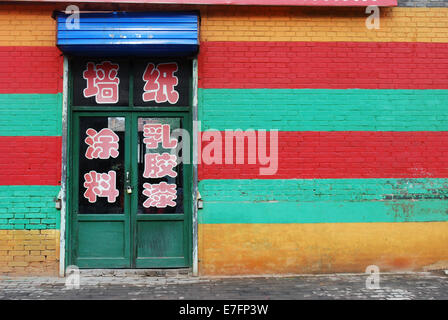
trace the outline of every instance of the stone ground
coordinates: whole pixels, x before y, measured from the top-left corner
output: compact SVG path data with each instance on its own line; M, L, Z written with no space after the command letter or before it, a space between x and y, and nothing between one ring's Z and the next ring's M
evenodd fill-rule
M137 300L153 300L158 299L167 300L213 300L217 299L228 300L277 300L281 299L296 300L324 299L329 300L372 300L376 299L397 300L425 300L438 299L448 300L448 275L443 272L402 273L398 274L385 273L380 275L380 289L366 289L367 274L297 275L291 276L234 277L214 278L193 277L186 274L157 275L127 274L114 273L108 274L93 274L82 271L80 275L80 289L68 288L65 284L65 278L49 277L24 277L18 278L0 277L0 300L30 299L61 300L99 299L104 300L126 299Z

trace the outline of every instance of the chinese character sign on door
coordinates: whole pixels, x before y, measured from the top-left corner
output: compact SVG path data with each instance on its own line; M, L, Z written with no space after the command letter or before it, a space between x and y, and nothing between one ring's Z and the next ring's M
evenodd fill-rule
M178 70L178 65L174 62L169 63L161 63L156 66L152 63L148 63L142 78L145 82L144 91L142 95L143 102L154 101L160 103L168 102L171 104L176 104L179 99L179 93L176 89L179 82L176 74Z
M73 106L129 106L131 94L134 106L190 106L191 76L192 72L191 61L171 59L167 60L153 59L136 59L131 62L117 59L81 59L74 62L71 69L73 73ZM133 92L130 91L131 78Z
M139 213L183 213L183 174L182 165L179 161L177 153L181 137L176 137L175 130L182 127L180 118L139 118L138 123L140 156L139 171Z
M73 106L129 106L129 89L130 67L129 62L109 59L92 59L90 60L82 59L73 63L71 70L73 73L73 87L72 102Z
M85 157L90 160L97 159L104 159L117 158L119 154L118 146L119 137L115 132L108 128L103 128L98 132L91 128L86 130L87 138L84 140L88 147L85 154ZM96 203L96 197L107 197L107 201L111 203L115 202L119 193L116 187L116 172L112 170L107 173L99 173L95 171L91 171L84 175L85 180L84 185L87 189L83 196L88 199L90 203Z
M122 117L107 117L103 116L95 117L86 117L80 117L79 126L80 141L79 150L79 207L80 213L123 213L123 194L122 190L124 171L124 153L123 149L124 139L124 127L125 119Z
M192 71L191 65L188 61L174 60L141 60L135 62L133 71L134 79L134 94L133 98L135 106L190 106L191 77Z
M110 61L107 61L97 64L88 61L86 70L83 73L83 77L86 81L86 87L83 91L84 98L94 97L97 104L116 104L119 100L119 86L120 80L118 76L119 65L111 63Z
M175 178L178 174L173 170L177 165L177 156L167 152L159 153L155 151L160 147L164 149L174 149L177 145L177 140L170 137L170 124L151 123L143 125L143 142L149 152L145 154L144 161L144 167L143 178L161 178L168 177ZM144 208L154 207L158 208L175 207L177 196L177 185L174 183L168 183L163 181L158 183L143 183L143 193L147 198L143 203Z

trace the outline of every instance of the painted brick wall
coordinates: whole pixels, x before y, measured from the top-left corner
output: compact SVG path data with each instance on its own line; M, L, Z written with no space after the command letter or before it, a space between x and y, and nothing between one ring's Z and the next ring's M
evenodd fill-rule
M22 136L18 137L0 137L0 168L2 172L0 179L1 185L59 185L61 173L61 137L47 137Z
M46 4L35 5L21 4L23 5L1 4L0 11L0 28L2 31L0 35L0 46L48 46L53 47L55 44L55 39L56 24L55 20L51 18L52 11L56 9L55 6Z
M277 170L270 175L260 175L260 168L268 167L258 162L254 164L248 164L247 155L244 165L236 164L234 159L233 164L220 163L202 164L199 170L199 179L296 179L365 178L448 178L448 162L445 158L448 154L448 132L395 132L351 131L330 132L322 131L317 132L309 131L280 131L278 135L278 161ZM236 142L231 150L236 154ZM225 155L225 143L222 147L222 154ZM246 144L244 151L249 150ZM204 143L204 148L209 144Z
M210 274L359 271L361 266L378 263L388 269L396 267L416 268L447 256L446 239L447 140L446 131L446 44L448 40L448 13L443 1L399 1L400 8L381 8L381 29L367 30L365 8L331 8L201 7L200 106L200 118L203 122L203 130L233 128L280 129L287 167L282 167L279 176L264 180L254 180L257 167L229 168L215 166L201 172L200 190L205 202L205 209L199 213L201 272ZM59 190L60 172L62 61L55 46L55 22L51 17L52 11L63 7L51 5L0 5L0 230L0 273L55 273L57 269L59 231L59 217L53 201ZM120 9L148 10L147 6L127 6ZM86 9L117 9L110 6L90 6Z
M62 93L57 94L0 94L0 136L60 136L62 123ZM39 73L36 73L36 80ZM44 72L40 69L40 73Z
M0 229L12 229L16 230L25 229L59 229L60 215L59 211L55 208L55 204L54 200L57 196L60 188L57 186L0 186Z
M54 275L58 273L60 212L55 207L55 201L60 189L61 164L62 90L62 57L55 45L55 22L51 17L52 11L57 8L51 5L14 5L1 3L0 8L0 201L0 273L7 274L45 275L50 274Z
M296 7L292 8L252 7L231 7L227 8L217 7L211 7L201 12L201 41L307 41L396 42L448 42L448 11L435 8L412 8L398 7L381 9L380 30L368 30L365 25L367 16L364 8L316 8Z
M248 223L259 224L330 223L384 223L446 221L447 179L297 179L242 179L233 180L225 179L203 180L200 184L201 197L205 200L205 206L201 212L199 222L203 224L243 224ZM347 244L348 248L354 244Z
M219 41L202 43L199 59L200 77L199 87L204 88L308 88L343 89L352 88L375 89L447 89L446 75L448 71L448 43L376 42L295 42L263 41L251 42Z
M260 177L261 164L233 164L201 164L199 170L199 187L204 206L198 213L200 269L203 274L223 274L297 272L364 272L366 265L375 264L382 270L416 270L448 258L448 249L438 244L445 241L448 222L446 207L448 184L448 149L446 102L448 85L447 76L448 11L443 4L428 1L425 5L402 1L399 8L381 8L380 30L369 30L366 26L365 8L263 8L210 7L202 11L201 48L199 59L199 116L203 131L215 129L223 135L225 130L278 130L279 161L277 174Z
M204 181L201 194L204 198L211 197L219 197L224 202L229 202L238 197L240 202L255 201L292 201L297 202L320 201L352 201L375 200L394 200L411 199L415 200L428 199L448 199L447 179L362 179L358 181L353 179L330 179L325 181L313 179L267 180L257 180L239 179L232 189L227 189L225 193L221 193L229 180L222 180Z
M43 275L54 274L58 271L59 248L59 230L0 230L0 272L3 274L26 275Z
M199 115L201 119L202 130L215 129L219 130L232 129L277 129L281 131L341 131L345 130L354 131L448 131L448 111L445 106L448 102L448 92L444 90L354 90L272 89L267 90L259 89L200 89L199 96Z
M62 92L62 57L60 52L56 47L4 46L0 46L0 93L6 93L10 94L17 93L55 93ZM32 29L33 25L29 25L27 29Z

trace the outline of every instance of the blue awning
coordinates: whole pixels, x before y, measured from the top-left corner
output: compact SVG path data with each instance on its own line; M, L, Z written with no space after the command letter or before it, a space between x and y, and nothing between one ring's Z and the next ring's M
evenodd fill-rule
M69 19L66 13L56 13L57 27L57 45L62 52L73 55L82 56L189 56L197 53L199 45L198 31L199 27L198 14L190 12L150 12L146 13L136 12L112 12L108 13L80 13L79 28Z

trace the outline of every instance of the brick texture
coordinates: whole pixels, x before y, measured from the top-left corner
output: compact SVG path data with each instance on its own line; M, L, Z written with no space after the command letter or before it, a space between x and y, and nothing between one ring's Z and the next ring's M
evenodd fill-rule
M400 1L400 6L406 7L381 8L381 22L379 30L368 30L365 25L367 16L364 7L359 8L329 7L253 7L247 6L196 6L201 13L201 41L335 41L428 42L448 42L448 9L435 7L447 7L446 1ZM56 22L51 17L53 10L63 10L65 5L39 5L0 5L0 46L54 46L56 37ZM111 5L80 4L80 10L117 10L115 6ZM121 10L167 10L166 6L141 6L121 5ZM186 10L183 6L170 7L179 10ZM430 8L422 8L424 3Z
M233 142L233 164L218 164L214 163L208 164L203 163L199 167L199 180L208 179L318 179L341 178L448 178L448 132L352 132L348 131L338 132L283 132L278 132L278 169L276 173L271 175L260 175L260 169L269 166L260 164L248 164L247 149L247 142L244 150L238 149L237 144ZM239 155L243 150L245 154L244 164L236 164L235 156L238 150ZM222 155L225 155L225 142L222 143ZM209 144L202 142L202 151ZM270 150L269 139L266 150Z
M370 90L348 89L344 90L304 89L199 89L199 120L201 120L201 130L258 129L286 131L448 131L448 90Z
M62 94L0 94L0 136L60 136L62 133Z
M60 184L61 170L61 149L62 137L24 137L0 137L0 185L51 185L55 186Z
M59 228L60 213L55 207L55 198L57 198L60 188L59 186L48 186L37 185L33 186L0 186L0 229L54 229Z
M0 230L0 273L4 275L57 275L59 255L59 230Z
M59 50L55 47L29 47L17 46L13 47L7 46L0 46L0 94L7 93L55 93L62 92L62 73L63 59Z
M201 41L317 41L386 42L448 42L448 8L406 8L398 7L381 9L380 29L367 29L366 24L367 15L364 8L339 8L331 7L327 8L287 7L209 7L202 11Z
M218 179L220 180L205 180L200 183L201 197L215 201L226 202L234 202L237 198L238 202L260 201L265 202L272 201L307 202L328 201L332 202L343 201L399 200L408 199L416 200L439 199L448 200L448 179L327 179L323 180L307 179L263 180L251 179L229 180Z
M54 46L56 38L56 21L51 17L52 13L56 8L51 5L8 5L2 4L0 7L0 46Z
M198 212L198 224L281 223L353 223L446 221L447 179L239 179L235 180L220 179L218 180L204 180L199 183L199 188L203 203L203 209Z
M399 8L381 8L380 30L369 30L366 26L365 8L243 7L230 6L200 7L202 23L200 32L202 44L200 61L201 85L207 88L226 88L230 82L234 88L383 88L446 89L447 54L444 43L448 43L448 8L407 8L422 6L418 1L401 1ZM58 215L53 202L60 181L61 165L61 142L58 110L50 108L39 109L29 101L23 101L21 113L6 113L8 121L2 123L0 142L0 186L0 220L0 232L0 272L10 274L49 274L56 273L59 253ZM279 149L281 156L277 175L262 177L267 179L377 178L448 178L448 132L413 132L408 127L406 132L344 131L280 132ZM54 9L63 9L64 5L0 5L0 93L11 94L53 94L61 92L62 61L55 46L56 24L51 15ZM259 179L259 166L201 165L199 174L201 179ZM414 112L407 115L417 121L444 122L445 116ZM296 110L285 110L278 120L286 129L300 117ZM223 240L211 239L200 242L202 246L222 257ZM48 122L41 118L33 123L33 115L19 127L17 119L27 114L27 103L31 112L49 113ZM390 124L399 118L400 114L389 115L387 107L376 121ZM349 115L333 116L327 121L315 121L319 125L350 120ZM80 8L90 10L109 8L117 10L114 6L84 5ZM274 81L269 73L272 68L282 68L283 73ZM227 232L231 244L252 243L246 239L235 241L234 234ZM445 6L445 1L425 1L425 7ZM146 6L131 7L123 6L118 9L149 10ZM236 42L259 42L236 49ZM371 118L353 120L363 124L371 123ZM247 124L254 115L249 114L240 121ZM202 112L205 121L216 116ZM219 43L214 50L207 42ZM344 234L343 249L349 243ZM234 265L234 260L224 258L225 262ZM442 243L440 235L432 242ZM340 252L345 250L331 248L330 252ZM218 114L219 121L230 121ZM373 238L385 233L382 228ZM397 102L392 100L389 107L394 108ZM374 42L392 42L380 46ZM433 108L442 108L437 100ZM255 244L262 245L264 240L256 240ZM320 116L332 110L321 110ZM321 42L307 46L306 42ZM346 42L340 46L331 42ZM401 237L397 243L407 243ZM40 186L53 186L49 190ZM334 102L327 101L325 108ZM233 250L226 250L230 257ZM207 267L213 268L213 260ZM311 101L311 106L320 107ZM379 125L376 130L385 130ZM384 244L378 251L383 252Z
M199 58L199 87L204 88L319 88L338 89L355 88L378 89L448 89L448 43L348 42L208 42L202 43Z

